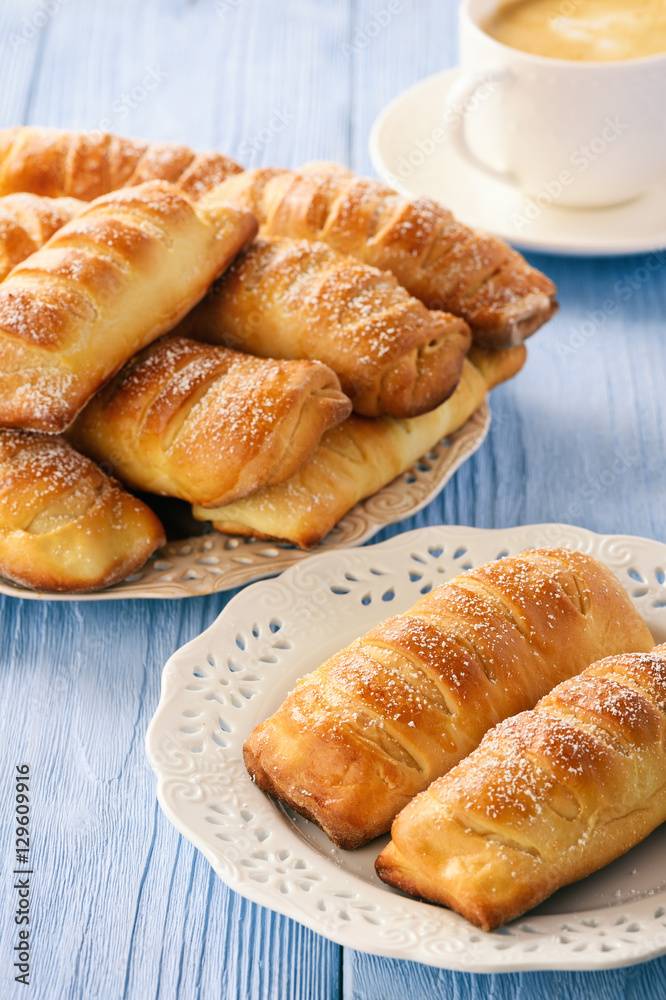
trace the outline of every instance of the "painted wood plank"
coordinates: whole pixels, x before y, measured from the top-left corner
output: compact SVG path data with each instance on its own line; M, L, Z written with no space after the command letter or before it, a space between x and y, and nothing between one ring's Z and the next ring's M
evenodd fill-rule
M34 85L45 42L45 28L51 19L42 11L36 10L34 5L15 0L8 0L0 6L0 62L3 85L0 91L0 127L22 124L27 118L33 94Z
M153 779L145 759L142 737L158 700L160 667L173 650L207 626L227 600L220 596L179 602L71 606L0 599L2 693L0 699L2 761L9 767L28 754L35 774L36 888L33 998L214 997L382 1000L430 997L584 997L659 996L666 991L666 963L661 960L630 969L596 974L538 974L495 977L459 975L343 950L227 890L193 848L170 826L155 804ZM148 0L139 6L128 0L68 0L24 43L11 45L11 32L40 9L40 3L7 2L0 10L1 124L25 122L112 130L221 148L250 166L331 157L368 172L367 135L370 124L385 102L421 77L456 62L455 3L408 0L387 21L382 0L288 0L279 6L267 0ZM664 266L639 257L602 262L533 257L560 283L562 312L533 342L525 372L493 394L494 425L486 445L456 476L439 500L400 529L441 522L496 526L562 518L602 531L628 531L666 538L664 455L666 349L661 331L666 285ZM10 969L12 896L4 876L0 890L0 964ZM8 798L0 803L0 852L10 857ZM618 309L596 322L587 315L614 299ZM626 469L616 473L618 454L626 456ZM10 985L1 996L24 996Z
M404 1000L414 997L438 997L454 1000L578 1000L627 1000L642 997L661 997L664 991L664 970L662 959L623 969L594 972L540 972L494 975L453 973L445 970L434 970L417 963L390 961L388 965L376 958L363 959L359 968L360 955L345 951L344 997L348 1000Z
M224 603L225 597L181 603L66 606L3 601L7 627L20 635L9 666L18 688L6 689L1 708L8 718L13 698L21 702L34 684L40 693L37 706L26 706L20 717L33 719L37 733L27 749L9 733L2 759L30 752L36 775L36 809L50 828L38 855L45 889L34 935L46 945L34 962L34 996L293 996L329 997L337 995L340 950L322 938L241 899L223 886L188 842L179 837L155 806L153 778L145 759L143 736L158 699L160 669L172 651L207 626ZM308 117L325 98L325 73L311 87L306 62L299 76L284 77L280 65L290 27L278 19L272 32L252 8L230 10L231 19L207 3L87 4L69 0L39 33L32 65L25 64L23 93L17 83L3 111L5 124L23 121L67 127L101 128L264 156L289 126L300 139L283 135L284 163L306 159L309 129L289 114L309 92ZM319 24L308 16L307 5L292 4L288 14L297 20L303 45L324 66L331 52L330 35L345 30L346 9L328 11ZM347 138L324 115L320 125L331 145L324 155L338 155ZM42 731L44 709L59 721L56 734ZM159 83L138 100L145 74L151 70ZM9 967L7 921L0 946L4 969ZM337 112L340 119L347 102L340 96ZM30 661L34 677L20 669ZM263 129L273 127L267 143Z
M663 397L666 356L665 340L657 331L666 291L666 256L598 261L528 255L534 264L553 276L560 288L561 312L529 345L529 359L521 375L492 393L493 426L483 449L458 472L439 500L400 526L403 530L441 522L493 527L548 521L574 522L597 531L641 534L664 539L664 505L656 499L666 497L666 474L663 461L666 412ZM594 974L561 973L491 976L460 975L346 951L344 957L344 1000L397 1000L419 996L528 998L590 996L608 998L666 993L666 961L658 960L633 969ZM385 102L424 76L456 63L455 4L408 2L370 38L368 28L377 22L378 5L367 1L356 5L354 34L362 43L354 54L355 81L353 166L370 171L366 137L372 122ZM392 535L390 527L380 537Z

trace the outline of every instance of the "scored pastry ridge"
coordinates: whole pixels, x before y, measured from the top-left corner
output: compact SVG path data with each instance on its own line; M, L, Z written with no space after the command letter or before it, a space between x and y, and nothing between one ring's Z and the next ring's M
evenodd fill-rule
M491 930L529 910L561 886L583 878L628 850L666 819L666 644L647 652L627 653L600 660L578 675L559 684L533 708L497 725L465 760L412 800L393 822L392 840L377 858L376 869L383 880L414 895L449 906L485 930Z
M199 154L182 145L166 142L151 142L118 136L98 130L88 131L63 130L28 126L0 130L0 195L23 192L54 197L70 196L90 201L113 190L137 185L150 180L163 180L176 184L195 200L243 168L223 154L214 152Z
M308 548L318 543L355 504L378 491L408 469L444 438L460 429L484 401L487 391L500 382L515 375L524 362L526 354L524 344L511 349L487 352L474 348L464 362L460 380L453 394L438 408L414 418L398 420L391 417L367 418L353 414L336 427L326 431L313 455L297 473L279 485L263 487L249 496L220 508L210 509L194 506L193 513L196 519L210 521L219 532L269 539L276 538Z
M443 309L468 321L477 345L498 348L516 345L535 332L557 309L555 284L499 238L473 230L456 220L450 212L430 198L407 199L379 181L358 177L342 166L329 163L310 163L296 171L257 168L228 179L212 197L225 197L248 208L258 218L262 234L323 241L340 252L352 255L371 265L393 272L403 286L430 309Z
M356 411L371 418L385 413L397 417L412 417L438 406L454 391L470 341L469 328L462 320L439 311L428 310L400 286L394 276L333 250L324 243L299 240L259 238L252 243L194 311L185 320L179 332L263 356L318 359L329 365L337 374Z
M4 279L14 266L28 257L46 243L54 233L83 209L87 203L73 198L48 198L26 193L20 193L0 197L0 282Z
M256 230L256 223L251 215L225 205L202 209L172 185L159 180L108 194L93 202L59 230L43 247L15 267L0 285L0 423L52 432L63 431L93 394L134 353L178 323Z
M317 823L339 847L357 847L389 829L392 820L411 798L460 761L499 720L529 708L558 682L580 671L600 657L628 649L647 650L654 643L621 584L605 566L575 551L534 550L472 570L426 595L410 611L379 625L300 681L277 712L253 731L244 745L245 764L256 783Z
M140 568L153 551L166 541L157 516L142 502L126 492L88 459L79 454L62 438L20 430L0 428L0 574L30 588L52 591L85 592L113 584Z
M327 440L330 475L367 472L354 490L329 490L337 515L403 470L419 440L429 443L457 426L480 396L490 365L474 367L465 360L471 334L464 320L449 314L440 295L470 301L500 273L505 246L463 228L445 210L407 201L377 182L361 179L335 164L310 164L297 173L276 169L247 172L220 153L196 153L186 146L125 138L107 133L23 127L0 130L0 425L50 433L64 433L87 404L135 353L178 325L257 230L256 216L268 230L235 265L224 286L230 307L222 319L223 336L262 356L303 359L300 390L289 376L301 362L264 364L262 378L286 379L290 412L280 414L279 426L261 436L259 404L241 414L245 450L213 434L215 363L208 357L183 364L159 397L135 407L133 428L125 422L123 434L143 436L123 473L130 486L183 496L203 512L236 513L230 509L255 491L264 505L271 489L284 483L287 494L302 470L302 488L327 466L309 462L322 432ZM318 385L313 366L328 361L359 413L372 418L389 414L376 436L368 421L348 425L349 433L327 437L349 404L341 398L338 384ZM238 477L232 488L207 489L213 447L219 444L235 457ZM446 276L413 297L399 284L426 272L448 255ZM292 525L298 544L312 545L325 530L332 508L314 525ZM216 326L215 290L192 315ZM106 440L114 455L94 453L123 471L117 441ZM179 477L187 452L205 466ZM470 272L466 242L473 242L477 268ZM503 295L516 305L515 287L504 284ZM263 461L249 453L262 437ZM261 535L262 529L240 523L240 532ZM450 267L462 247L468 264ZM247 372L261 368L257 359L247 361ZM419 429L409 421L423 415ZM152 447L152 464L142 460ZM425 308L429 294L437 308ZM377 457L386 445L385 462Z
M348 416L352 407L333 372L318 361L282 361L260 358L170 335L146 348L91 400L68 432L69 439L83 452L98 461L111 461L119 477L129 486L207 506L231 502L268 484L278 483L294 474L312 454L323 432Z

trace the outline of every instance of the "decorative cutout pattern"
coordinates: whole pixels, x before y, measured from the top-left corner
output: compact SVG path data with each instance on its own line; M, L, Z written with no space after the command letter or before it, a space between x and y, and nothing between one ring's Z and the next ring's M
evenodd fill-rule
M439 493L461 464L481 446L489 430L491 413L485 401L460 430L441 442L412 468L377 493L355 506L316 548L306 552L290 547L258 540L235 538L214 533L169 543L152 557L142 570L118 584L92 594L76 595L44 594L28 590L0 577L0 593L27 598L48 598L54 600L102 600L132 598L176 598L209 594L234 588L279 572L319 552L359 545L367 541L385 526L408 517L422 509Z
M381 620L411 606L426 589L458 574L461 569L537 546L562 545L588 552L611 567L620 577L657 640L666 642L666 545L641 538L602 536L567 525L538 525L504 530L438 527L403 534L377 546L323 554L239 593L208 630L173 656L164 669L161 701L147 736L148 757L158 776L158 797L168 819L204 853L222 879L242 895L285 914L341 944L374 953L450 968L485 972L553 968L594 969L644 960L666 951L666 828L655 832L643 845L594 876L566 889L519 922L492 934L481 933L451 911L403 897L378 881L373 868L380 841L354 852L339 851L311 824L269 799L250 781L242 762L242 743L253 727L275 710L298 678Z

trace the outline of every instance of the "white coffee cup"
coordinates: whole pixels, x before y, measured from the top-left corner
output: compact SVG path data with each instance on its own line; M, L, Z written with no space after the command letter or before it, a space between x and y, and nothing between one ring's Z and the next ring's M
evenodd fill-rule
M460 9L460 54L461 72L447 96L445 120L458 153L483 172L563 206L599 207L627 201L646 193L666 172L666 54L612 62L581 62L533 55L500 43L481 28L499 5L498 0L464 0ZM554 11L563 0L553 0Z

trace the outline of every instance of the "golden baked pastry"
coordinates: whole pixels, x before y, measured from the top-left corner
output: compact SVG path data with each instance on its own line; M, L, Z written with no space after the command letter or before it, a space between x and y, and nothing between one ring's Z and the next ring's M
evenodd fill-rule
M116 189L139 184L149 180L163 180L178 184L181 189L195 199L243 168L218 152L197 153L182 145L125 138L98 131L79 131L23 126L0 130L0 195L22 191L54 197L70 196L89 201Z
M414 796L452 768L478 745L486 731L499 721L533 706L556 684L576 674L602 656L652 649L652 637L619 581L604 565L584 554L563 549L536 549L473 569L428 593L409 611L383 622L300 681L275 714L254 729L243 747L247 769L260 788L277 797L319 825L337 846L355 848L389 829L394 817Z
M67 436L77 448L97 461L112 461L115 473L127 486L171 496L204 506L228 503L263 486L278 483L295 473L312 454L323 432L348 416L352 406L340 389L337 377L325 365L312 361L281 361L259 358L177 337L168 337L149 346L96 395L79 416Z
M400 283L430 309L442 309L468 321L476 344L494 348L510 346L523 341L552 316L556 309L554 284L499 238L475 231L457 221L449 211L430 198L407 199L379 181L355 176L350 170L333 163L311 163L296 171L259 168L233 176L211 196L227 198L253 212L260 223L262 235L322 241L343 253L358 257L366 263L394 273Z
M563 682L530 710L501 723L487 734L476 751L410 802L395 820L390 844L380 853L376 865L379 876L389 884L420 897L449 906L484 930L491 930L521 915L564 885L589 875L633 847L666 819L666 644L645 653L628 653L599 661L574 678Z
M460 380L452 396L437 408L420 416L401 420L390 417L368 418L354 415L324 434L311 459L293 476L279 485L262 488L250 496L221 508L208 510L196 505L193 510L195 518L212 522L214 528L223 533L284 540L307 549L317 544L356 503L376 492L410 467L441 440L461 427L481 404L490 388L514 375L523 364L526 354L524 344L512 349L492 352L472 351L473 363L465 358Z
M61 437L2 428L0 432L0 574L29 588L57 592L83 592L102 588L118 581L140 568L153 551L166 542L160 521L146 505L126 492L88 459L80 455Z
M19 193L0 197L0 282L4 279L14 266L29 256L46 243L56 231L69 221L85 207L85 202L71 198L48 198L26 193Z
M92 396L133 354L177 324L257 230L251 214L221 204L202 209L171 184L160 180L117 191L96 200L54 234L45 246L19 264L0 285L0 424L56 432L63 431Z
M260 239L253 242L182 325L179 332L265 357L318 359L331 367L340 378L343 391L351 398L355 411L366 416L412 417L438 406L455 390L470 341L469 329L462 320L439 311L428 311L421 302L409 295L391 274L370 267L323 244L306 240Z

